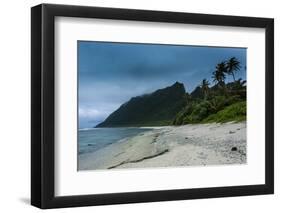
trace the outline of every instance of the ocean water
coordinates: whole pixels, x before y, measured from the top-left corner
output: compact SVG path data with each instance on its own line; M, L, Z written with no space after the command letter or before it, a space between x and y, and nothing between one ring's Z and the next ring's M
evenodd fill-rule
M145 128L135 128L131 127L129 128L98 128L80 129L78 133L78 143L79 155L87 153L94 152L100 149L118 141L125 138L132 137L140 133L148 131L153 129Z

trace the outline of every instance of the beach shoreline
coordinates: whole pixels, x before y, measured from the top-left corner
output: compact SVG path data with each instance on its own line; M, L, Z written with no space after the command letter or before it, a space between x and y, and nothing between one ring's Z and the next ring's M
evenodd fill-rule
M172 126L156 127L149 131L142 133L130 138L126 138L103 148L92 153L83 154L78 156L78 170L99 170L112 169L135 168L150 168L192 166L225 165L236 164L246 164L247 155L246 157L246 122L230 122L221 124L217 123L201 124L191 124L179 126Z

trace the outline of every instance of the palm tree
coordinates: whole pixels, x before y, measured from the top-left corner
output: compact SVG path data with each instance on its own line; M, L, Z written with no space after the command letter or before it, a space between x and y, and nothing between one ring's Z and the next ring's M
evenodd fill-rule
M208 94L210 82L209 84L208 80L204 79L203 78L201 85L200 85L202 90L204 94L204 99L206 100Z
M231 74L233 77L234 83L235 81L235 77L234 73L239 70L240 70L241 66L240 67L240 62L234 57L233 57L229 59L226 64L227 68L227 69L226 73L229 74Z
M216 69L212 74L213 74L212 78L214 79L213 81L217 83L219 86L223 86L224 85L225 75L226 71L227 73L227 67L225 62L220 62L222 63L217 64Z

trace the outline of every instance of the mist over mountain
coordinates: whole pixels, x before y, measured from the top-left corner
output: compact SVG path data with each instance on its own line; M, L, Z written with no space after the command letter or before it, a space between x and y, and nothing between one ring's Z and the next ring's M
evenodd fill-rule
M186 104L186 93L184 85L181 83L177 82L172 85L168 87L161 89L155 91L155 92L148 94L131 98L129 101L121 105L117 110L112 113L101 123L95 127L105 127L140 126L149 126L166 125L170 125L175 116Z

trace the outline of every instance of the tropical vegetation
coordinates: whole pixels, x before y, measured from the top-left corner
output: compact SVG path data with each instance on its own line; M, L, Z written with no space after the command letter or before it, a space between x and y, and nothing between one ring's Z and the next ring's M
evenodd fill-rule
M241 64L236 57L231 57L229 60L221 62L217 64L211 77L212 77L214 84L211 88L209 83L207 79L203 79L199 86L188 96L188 100L186 106L179 112L177 114L172 122L173 125L180 125L192 123L220 122L235 121L239 121L246 120L246 81L241 79L235 80L235 74L241 70ZM234 81L226 83L225 80L227 75L231 75Z

